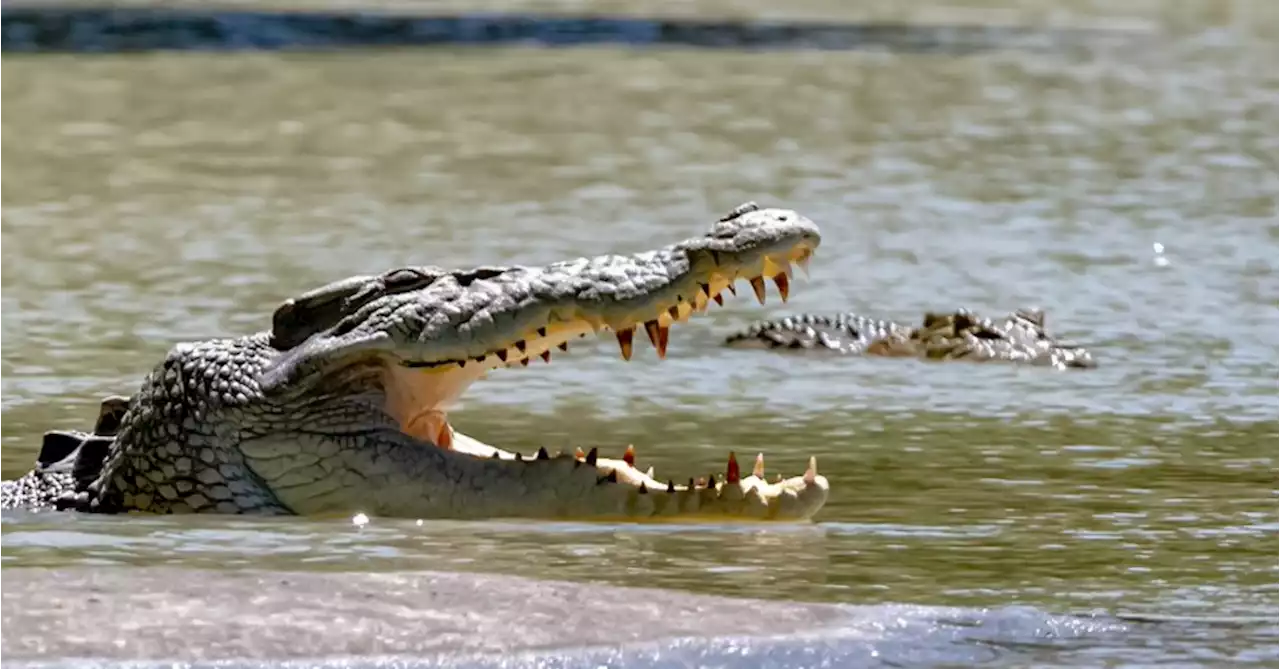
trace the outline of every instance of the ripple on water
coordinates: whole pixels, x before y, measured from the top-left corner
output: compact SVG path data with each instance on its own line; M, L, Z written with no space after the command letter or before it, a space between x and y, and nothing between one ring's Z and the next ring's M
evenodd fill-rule
M1120 641L1025 647L1035 616L1006 645L1022 664L1274 661L1276 596L1277 270L1275 88L1274 6L1257 21L1258 4L1206 2L1148 7L1054 4L1054 15L1141 14L1158 27L1154 39L1127 46L967 54L670 52L490 50L378 52L376 69L364 53L8 59L4 65L6 159L18 166L4 192L3 461L7 477L28 468L44 429L88 427L101 395L127 392L175 341L259 330L282 298L342 277L404 264L539 263L596 252L629 252L701 232L709 215L747 199L795 205L823 225L825 244L789 305L734 302L673 333L669 359L660 364L644 349L623 365L611 341L582 340L552 365L493 375L452 416L463 431L522 450L637 444L641 461L678 476L723 470L725 451L764 452L769 472L796 473L812 453L834 489L817 524L781 527L422 522L385 520L157 519L4 514L4 567L102 565L376 572L429 569L518 573L539 578L859 605L954 605L998 620L1011 601L1041 611L1191 612L1237 619L1134 623ZM855 310L907 321L958 304L993 313L1033 304L1046 308L1051 330L1094 348L1102 367L1089 373L729 351L717 344L751 319L803 310ZM884 644L850 650L845 659L921 659ZM817 663L802 645L753 658ZM992 649L972 644L951 662L979 661Z

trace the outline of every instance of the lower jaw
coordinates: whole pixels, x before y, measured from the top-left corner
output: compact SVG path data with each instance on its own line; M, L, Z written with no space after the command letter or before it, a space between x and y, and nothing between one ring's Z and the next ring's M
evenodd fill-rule
M609 459L579 452L574 457L585 466L594 466L602 485L609 485L628 498L622 508L611 511L604 508L592 508L580 513L563 514L564 520L647 522L750 522L807 521L825 505L829 489L827 479L816 474L816 464L812 459L806 474L786 479L778 476L772 484L764 480L763 463L744 477L737 473L737 460L731 460L728 472L717 481L714 475L708 479L691 480L678 486L653 479L652 468L646 473L635 468L633 451L629 448L622 460ZM450 439L450 450L475 458L530 461L553 457L543 449L536 454L512 452L485 443L453 430ZM688 490L693 490L697 499L696 508L658 503L658 498L674 494L689 503ZM676 488L673 493L668 486Z

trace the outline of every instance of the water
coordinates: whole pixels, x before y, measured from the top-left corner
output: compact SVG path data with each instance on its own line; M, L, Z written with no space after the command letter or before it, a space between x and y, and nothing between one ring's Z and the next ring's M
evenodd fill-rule
M3 567L160 566L378 572L441 569L846 605L955 607L992 621L1009 605L1052 614L1107 613L1157 620L1062 646L1046 643L1031 622L1012 627L1031 655L995 651L993 660L1078 664L1275 662L1277 657L1277 380L1276 11L1259 3L1199 3L1126 3L1125 15L1087 3L1015 6L1040 24L1127 22L1145 27L1132 39L1084 41L1068 49L990 49L970 54L844 51L442 49L283 53L12 56L3 63L4 159L11 169L3 198L3 476L27 470L44 429L88 427L102 395L129 392L174 342L261 330L281 299L338 278L409 264L541 263L576 255L635 251L700 233L716 215L747 199L801 209L824 228L812 281L796 286L788 306L737 300L674 333L666 362L644 349L624 364L611 341L585 342L551 365L497 373L472 388L454 422L463 432L512 448L637 445L640 464L681 477L723 470L726 451L764 452L769 470L795 475L812 454L834 489L816 524L770 528L372 521L369 525L302 520L82 518L45 514L3 517ZM719 338L754 318L803 310L855 310L903 320L959 304L990 312L1042 305L1055 333L1090 344L1102 367L1085 373L859 359L816 359L718 348ZM959 649L950 662L978 661Z

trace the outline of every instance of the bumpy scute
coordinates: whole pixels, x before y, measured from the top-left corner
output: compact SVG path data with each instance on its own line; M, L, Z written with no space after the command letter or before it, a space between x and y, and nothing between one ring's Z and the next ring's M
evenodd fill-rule
M724 475L679 483L637 468L634 448L617 460L590 453L521 455L483 444L453 429L446 418L449 405L468 385L495 368L521 366L566 349L571 339L603 331L613 332L625 359L634 354L634 330L643 328L661 355L669 341L668 328L703 311L738 279L747 279L762 299L765 278L787 295L792 264L806 262L821 241L816 225L796 212L746 204L719 220L708 234L641 254L573 259L540 267L481 267L465 270L413 267L335 282L283 303L273 316L271 330L249 336L176 345L130 398L104 401L95 436L69 432L53 439L58 462L4 488L4 505L56 506L96 512L367 514L433 518L486 518L490 517L780 520L809 518L825 504L829 485L812 460L801 476L764 481L763 462L745 478L732 457Z
M1091 351L1076 343L1052 337L1047 331L1045 313L1038 309L1020 309L996 320L982 317L967 309L958 309L952 312L926 313L918 327L851 313L831 315L804 314L756 323L727 337L726 344L738 348L752 347L827 351L844 354L889 357L909 357L925 360L946 361L999 362L1053 367L1059 369L1090 369L1098 366Z

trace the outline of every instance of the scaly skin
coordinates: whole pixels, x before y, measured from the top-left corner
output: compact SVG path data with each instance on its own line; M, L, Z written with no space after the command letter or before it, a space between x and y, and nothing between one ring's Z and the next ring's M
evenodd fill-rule
M850 313L831 316L804 314L779 320L757 322L746 329L728 336L725 344L738 348L754 347L823 350L846 354L893 357L911 357L928 360L964 360L980 362L1003 362L1053 367L1059 369L1097 367L1092 353L1078 344L1053 338L1046 332L1044 312L1033 309L1017 310L999 321L981 318L964 308L948 314L927 314L918 328Z
M572 339L606 329L614 331L625 359L632 357L634 330L641 325L663 357L671 325L702 311L738 278L748 278L758 294L764 292L763 277L771 277L785 297L792 262L805 264L821 240L816 225L792 210L761 209L748 202L717 222L708 235L637 255L582 258L541 267L481 267L459 272L423 266L337 282L284 303L274 314L272 331L236 338L181 344L172 349L129 400L116 432L106 403L96 436L50 432L37 471L4 486L4 506L48 504L92 512L365 514L419 518L782 519L809 519L827 500L828 484L811 460L805 475L766 483L762 458L745 478L731 453L724 479L673 483L636 469L633 449L615 461L591 453L518 455L479 442L454 430L447 420L448 405L487 370L545 359Z

